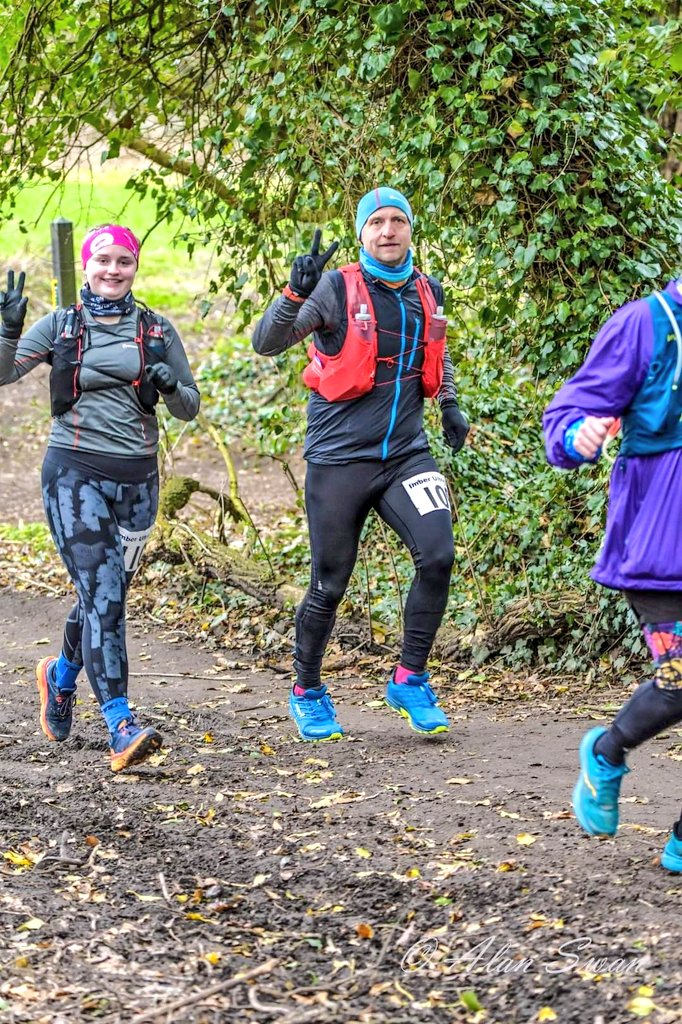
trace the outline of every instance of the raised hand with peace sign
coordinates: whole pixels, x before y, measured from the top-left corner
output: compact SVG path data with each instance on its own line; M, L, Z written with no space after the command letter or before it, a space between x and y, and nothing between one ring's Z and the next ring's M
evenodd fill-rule
M25 279L25 273L21 272L15 287L14 270L9 270L7 274L7 287L5 291L0 291L0 315L1 323L0 332L6 339L18 339L21 335L25 318L28 299L22 295Z
M324 253L320 253L321 229L316 229L314 235L310 253L296 257L293 263L290 276L289 287L293 293L301 298L307 298L313 291L321 278L325 265L336 251L339 245L336 240Z

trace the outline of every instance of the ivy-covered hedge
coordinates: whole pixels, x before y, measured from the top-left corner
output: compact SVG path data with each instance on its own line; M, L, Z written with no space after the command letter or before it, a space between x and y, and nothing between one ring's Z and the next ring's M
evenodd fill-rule
M605 470L559 474L543 463L540 411L558 382L580 362L597 327L616 307L663 280L677 265L682 222L680 194L660 173L669 142L659 126L659 114L679 98L680 28L662 0L397 0L391 3L302 0L293 3L125 0L74 5L68 0L45 0L23 21L12 11L0 13L0 203L7 214L17 190L32 176L60 177L80 147L105 139L105 159L128 147L149 157L149 169L131 177L130 187L154 195L161 219L178 210L186 216L182 239L189 252L198 245L214 245L218 257L213 293L235 298L241 326L248 325L286 278L289 261L309 243L315 224L343 242L339 258L354 257L353 214L358 197L377 182L390 182L406 191L417 214L415 242L420 265L443 278L448 292L452 351L459 369L462 403L477 426L472 443L457 461L453 479L459 506L458 570L453 587L453 618L462 633L485 621L489 645L503 614L525 600L541 636L515 652L565 665L605 647L623 611L609 605L607 630L594 615L581 617L572 598L556 612L555 595L588 594L587 574L604 517ZM250 423L277 452L299 440L303 419L283 416L280 401L254 407ZM238 381L230 353L209 370L214 382ZM228 433L236 422L217 392L212 414ZM279 361L284 378L294 370L291 355ZM564 623L561 643L551 620L555 611Z
M12 9L0 14L0 140L5 154L0 173L0 202L6 205L28 177L47 174L57 178L81 147L105 138L104 160L128 146L150 157L150 170L133 176L130 186L154 194L161 217L176 209L186 214L186 245L215 244L221 260L213 288L236 296L246 322L282 279L289 260L309 238L314 223L336 226L351 247L353 214L358 197L379 180L404 188L417 212L419 257L448 281L457 307L466 304L505 355L530 360L542 376L558 375L578 361L589 338L606 314L677 263L681 208L679 196L659 174L665 143L656 119L661 104L675 96L679 29L662 0L492 0L485 4L455 0L397 0L391 3L303 0L290 4L173 0L166 3L46 0L23 22Z

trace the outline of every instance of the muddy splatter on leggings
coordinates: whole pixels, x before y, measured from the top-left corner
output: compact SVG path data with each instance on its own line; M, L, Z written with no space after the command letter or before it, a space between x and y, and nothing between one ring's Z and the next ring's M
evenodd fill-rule
M46 463L43 468L43 497L48 523L57 548L77 592L78 600L67 620L64 637L64 653L69 660L84 667L99 704L127 694L128 672L125 626L125 605L127 589L137 568L141 554L154 522L158 503L158 473L155 469L142 483L124 483L94 478L73 467L57 467Z

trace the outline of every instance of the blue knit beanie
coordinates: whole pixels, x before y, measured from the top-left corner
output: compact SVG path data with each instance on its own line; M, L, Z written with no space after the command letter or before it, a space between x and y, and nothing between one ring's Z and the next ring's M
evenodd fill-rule
M413 214L409 203L405 196L397 190L389 187L382 186L372 190L362 197L358 204L356 216L356 234L359 240L363 228L370 216L378 209L389 206L398 208L406 215L411 226L413 226Z

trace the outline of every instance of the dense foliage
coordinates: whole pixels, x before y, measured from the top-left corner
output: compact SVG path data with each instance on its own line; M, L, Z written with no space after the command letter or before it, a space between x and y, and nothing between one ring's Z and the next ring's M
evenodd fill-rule
M471 614L492 622L509 601L582 587L603 510L604 480L579 474L572 481L544 467L538 415L555 382L580 360L595 329L611 310L665 276L676 263L682 225L680 195L660 171L671 166L668 131L679 91L674 77L682 64L679 23L660 0L492 0L486 5L462 0L399 0L389 4L318 0L234 3L140 0L75 2L44 0L0 15L0 138L5 156L0 173L0 203L6 211L27 178L59 175L104 140L104 160L126 147L148 156L150 168L132 177L130 187L154 195L160 220L179 209L185 215L185 245L214 244L220 260L213 291L235 296L245 324L285 277L287 262L321 223L353 252L352 215L358 195L381 179L407 192L418 215L418 259L446 280L451 303L453 352L460 367L463 401L478 426L473 446L458 461L462 562L455 584L458 623L465 629ZM268 435L281 446L289 428Z
M290 3L140 2L49 0L26 5L23 24L14 8L4 13L0 49L4 73L0 93L0 137L6 156L0 178L0 202L32 175L59 174L96 139L106 139L106 158L127 145L149 156L152 166L132 184L155 193L160 217L178 207L188 215L188 245L213 240L222 255L221 287L242 298L249 316L254 288L263 296L282 279L283 265L315 222L351 225L354 203L369 184L383 178L405 189L418 212L421 254L475 307L479 324L497 332L497 342L532 356L542 374L573 363L596 323L635 291L642 278L656 279L675 259L681 205L658 172L664 142L651 115L666 96L665 56L673 50L676 22L661 22L662 4L590 0L530 0L486 3L409 0L386 4L307 0Z

